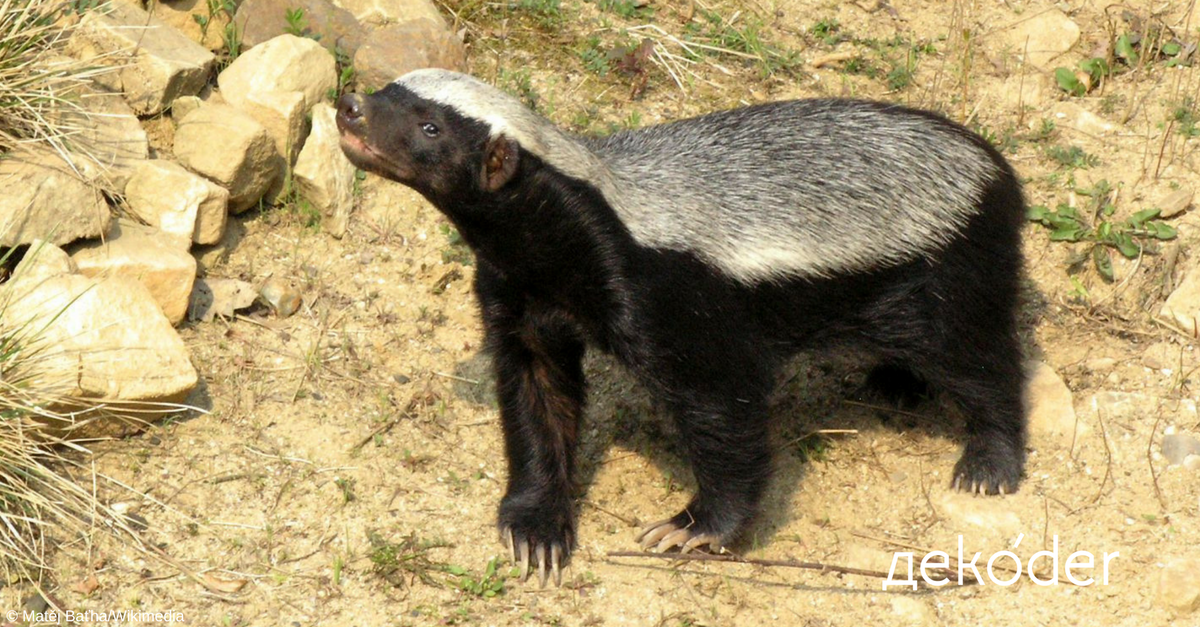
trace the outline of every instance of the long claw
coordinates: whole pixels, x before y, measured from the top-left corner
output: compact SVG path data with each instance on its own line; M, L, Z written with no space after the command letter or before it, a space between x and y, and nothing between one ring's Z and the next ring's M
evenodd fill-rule
M642 528L635 538L635 542L642 543L643 539L652 532L655 531L664 526L670 524L671 520L669 519L665 519L650 524Z
M662 538L654 550L657 552L664 552L670 549L683 544L691 536L691 532L687 529L676 529Z
M530 572L529 567L530 563L530 549L528 541L529 540L523 539L518 543L520 573L519 574L521 580L525 582L528 578Z
M685 554L704 545L708 546L710 551L714 553L721 553L723 548L717 536L710 534L702 534L688 540L681 548L680 552Z
M545 545L539 543L536 547L535 553L538 565L539 581L540 588L544 588L547 580L547 567Z
M507 528L504 533L506 544L511 556L512 562L516 563L518 557L514 539L514 535L511 528Z
M561 572L561 566L562 550L559 544L554 544L551 548L551 567L555 585L561 587L562 583Z
M662 521L645 529L639 536L637 540L644 551L659 543L663 538L679 529L668 521Z

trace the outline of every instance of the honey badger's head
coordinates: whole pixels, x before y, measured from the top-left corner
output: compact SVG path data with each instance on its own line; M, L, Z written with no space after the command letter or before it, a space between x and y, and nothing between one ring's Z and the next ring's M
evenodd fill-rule
M465 75L439 70L421 70L406 75L371 95L347 94L338 101L337 121L344 153L358 167L411 187L431 198L463 198L464 194L494 192L508 183L517 171L522 133L507 120L510 116L519 120L536 117L508 95ZM524 138L536 145L536 136Z

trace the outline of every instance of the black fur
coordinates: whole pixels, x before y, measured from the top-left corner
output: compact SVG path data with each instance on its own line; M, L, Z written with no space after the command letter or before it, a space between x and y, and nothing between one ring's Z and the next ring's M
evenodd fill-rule
M925 382L958 403L966 417L968 440L954 472L956 486L992 492L1016 490L1024 464L1023 376L1016 321L1023 200L1011 168L987 143L948 121L927 114L970 138L994 161L999 172L964 229L939 251L902 264L825 278L773 281L750 285L732 280L693 254L640 247L596 188L489 134L487 125L423 101L396 84L368 98L346 97L340 103L339 121L347 154L362 167L416 188L453 221L477 255L476 289L495 366L509 466L509 487L500 507L499 527L533 547L560 547L565 556L576 542L571 473L585 389L581 360L587 345L612 353L672 409L699 488L690 505L673 520L692 535L713 534L723 542L735 540L755 514L768 479L767 400L782 364L797 351L848 344L867 348L890 370ZM496 191L487 190L488 175L501 165L513 168ZM433 139L418 129L427 120L439 127Z

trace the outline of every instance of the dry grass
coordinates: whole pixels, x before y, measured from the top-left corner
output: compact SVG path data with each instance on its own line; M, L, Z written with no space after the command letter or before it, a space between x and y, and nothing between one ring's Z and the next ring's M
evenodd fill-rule
M59 0L0 0L0 154L10 151L22 143L35 142L48 143L65 156L68 138L79 130L76 125L64 120L63 112L80 110L69 94L75 93L97 74L111 70L63 56L58 51L69 37L76 22L70 4Z
M71 437L72 431L89 422L114 418L105 406L96 400L73 397L72 373L55 371L52 365L62 361L49 359L55 349L41 340L43 330L55 320L18 320L5 314L9 299L21 290L12 288L12 283L20 280L24 267L18 266L8 284L0 284L0 569L6 582L25 580L38 582L46 572L48 551L55 542L76 540L99 530L110 530L140 546L140 539L126 517L110 507L102 494L128 492L127 488L91 469L88 441ZM16 249L10 249L0 257L0 265L7 265ZM25 256L38 255L38 249L30 249ZM161 413L163 408L143 408Z

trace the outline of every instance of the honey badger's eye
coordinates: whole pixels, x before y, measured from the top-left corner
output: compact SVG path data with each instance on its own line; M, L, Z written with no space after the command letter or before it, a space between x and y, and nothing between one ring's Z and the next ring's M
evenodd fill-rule
M422 130L426 136L431 137L435 137L440 133L439 129L434 123L426 123L422 124Z

